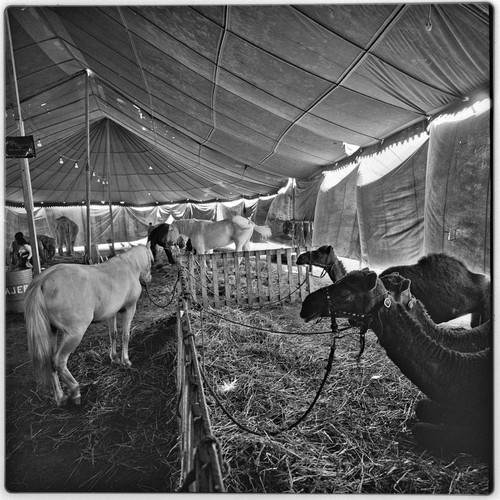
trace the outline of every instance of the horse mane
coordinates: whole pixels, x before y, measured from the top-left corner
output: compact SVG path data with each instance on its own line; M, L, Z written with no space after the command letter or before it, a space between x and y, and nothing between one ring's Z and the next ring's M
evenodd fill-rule
M150 261L149 249L143 245L137 245L124 252L115 257L126 262L132 267L138 271L142 271L147 265ZM112 259L106 262L112 262Z

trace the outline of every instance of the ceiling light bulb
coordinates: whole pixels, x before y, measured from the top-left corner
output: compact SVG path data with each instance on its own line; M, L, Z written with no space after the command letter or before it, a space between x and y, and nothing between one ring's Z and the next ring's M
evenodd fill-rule
M75 162L74 167L76 169L80 168L79 167L77 162Z
M59 162L61 164L65 163L64 162L62 157L60 157Z
M37 147L42 147L42 144L40 138L38 138L37 142L36 146L37 144Z

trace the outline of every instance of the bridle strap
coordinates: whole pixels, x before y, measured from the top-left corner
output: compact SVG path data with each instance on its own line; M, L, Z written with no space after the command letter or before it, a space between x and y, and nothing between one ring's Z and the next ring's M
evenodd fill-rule
M327 299L328 309L329 315L331 319L331 327L332 333L337 333L338 331L338 325L336 319L335 309L330 307L331 299L329 294L328 287L326 287L325 290Z
M325 287L325 291L328 307L328 312L330 316L332 332L335 333L338 331L338 326L336 321L337 315L349 318L354 319L360 323L360 350L357 357L358 362L365 348L365 335L372 322L374 316L380 309L383 305L387 308L391 307L391 302L388 291L375 297L384 297L384 299L379 301L372 310L367 313L362 314L352 313L336 309L332 303L328 287Z

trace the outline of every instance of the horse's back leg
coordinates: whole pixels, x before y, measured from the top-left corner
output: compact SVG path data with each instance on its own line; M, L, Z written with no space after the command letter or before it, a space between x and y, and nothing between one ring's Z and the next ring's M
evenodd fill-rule
M109 356L112 363L119 363L120 361L118 356L116 347L117 333L117 327L116 314L115 316L107 320L109 330L110 340L110 347Z
M128 349L130 337L130 329L133 317L134 317L136 309L136 303L127 309L122 313L122 325L123 329L122 334L122 347L121 364L125 367L130 367L132 364L129 359Z
M58 407L65 405L67 400L67 396L65 396L60 383L58 373L56 368L55 359L55 355L57 351L57 331L53 330L51 337L52 361L52 370L51 381L55 402Z
M54 367L62 380L68 388L68 395L75 404L79 405L81 402L80 389L78 383L69 370L67 364L68 358L80 343L87 327L73 328L72 330L63 332L60 345L55 354L53 360Z

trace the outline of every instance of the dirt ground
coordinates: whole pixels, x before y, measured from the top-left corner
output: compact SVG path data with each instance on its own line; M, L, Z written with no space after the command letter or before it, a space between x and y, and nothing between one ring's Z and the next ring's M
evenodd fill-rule
M82 405L56 409L50 393L36 387L28 355L23 313L7 313L5 320L5 488L10 492L169 492L177 490L179 477L175 378L176 354L175 299L167 308L155 306L143 289L132 325L132 335L129 352L133 367L126 369L111 364L108 354L109 338L106 323L95 323L90 326L81 343L69 359L69 368L81 384L87 384L82 391ZM167 305L176 280L176 273L170 266L156 266L153 270L153 279L148 287L149 293L159 305ZM74 258L57 257L54 263L80 260L81 255Z

